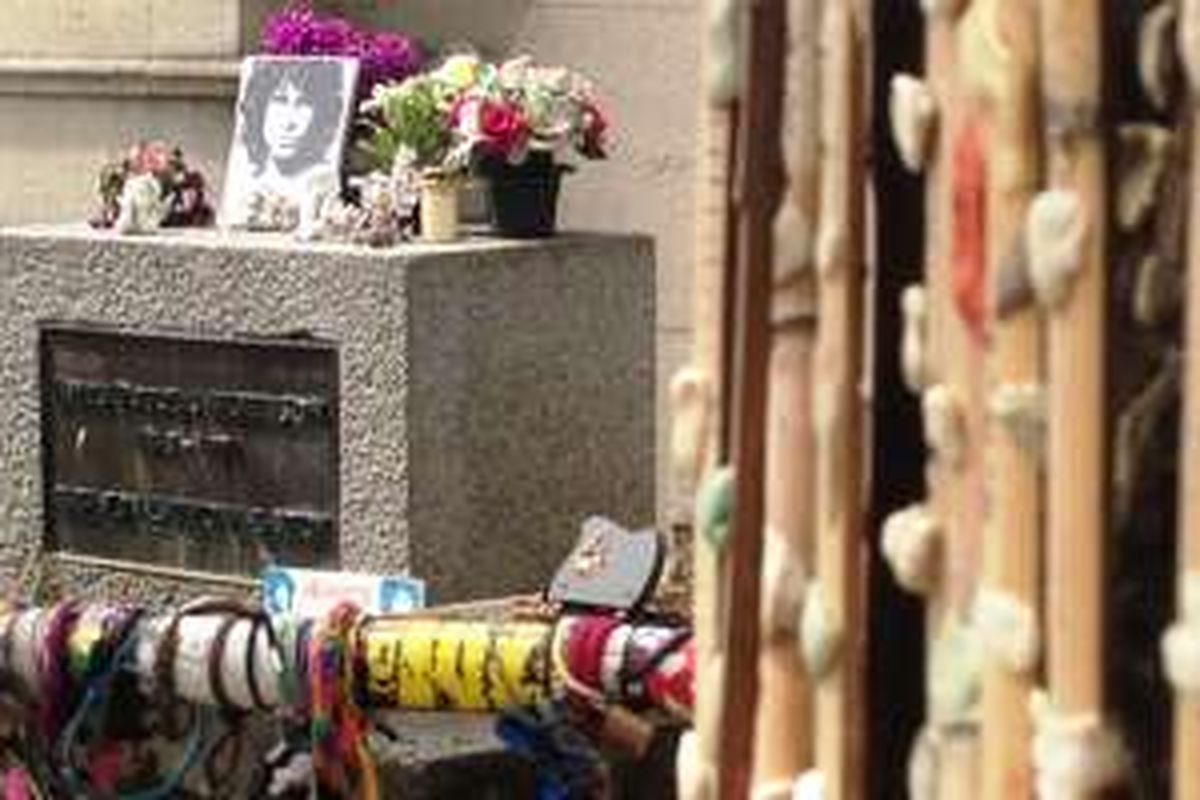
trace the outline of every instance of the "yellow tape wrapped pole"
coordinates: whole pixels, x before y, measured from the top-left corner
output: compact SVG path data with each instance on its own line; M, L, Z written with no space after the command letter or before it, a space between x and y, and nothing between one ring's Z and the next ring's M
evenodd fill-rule
M364 672L355 674L374 708L473 712L496 711L539 703L566 689L600 700L618 703L633 699L682 718L690 714L694 704L694 652L689 629L671 624L623 622L606 615L563 616L555 620L497 620L492 613L451 619L422 614L365 618L354 640L355 664L361 655ZM179 619L173 666L174 690L180 699L202 705L217 704L209 655L213 647L226 648L218 666L231 703L251 711L259 699L268 708L287 701L287 687L295 680L294 625L274 620L281 645L265 634L258 622L239 613L213 611ZM38 665L42 629L50 609L0 609L0 627L10 632L3 669L25 689L36 692L41 682ZM85 604L67 639L72 667L80 671L100 657L113 607ZM161 640L174 614L140 616L135 633L138 647L133 669L143 678L156 677ZM223 635L219 631L231 620L235 623ZM247 686L255 682L259 697Z
M806 597L803 637L807 664L816 685L816 761L828 800L852 800L865 796L865 668L863 497L863 414L860 382L863 376L864 286L864 211L865 168L864 87L865 19L852 0L826 0L822 6L820 217L817 244L818 330L814 370L814 424L817 448L816 578Z
M492 711L542 702L550 696L554 674L551 646L552 626L537 622L481 624L477 622L398 618L373 622L365 635L369 694L379 706L418 710Z

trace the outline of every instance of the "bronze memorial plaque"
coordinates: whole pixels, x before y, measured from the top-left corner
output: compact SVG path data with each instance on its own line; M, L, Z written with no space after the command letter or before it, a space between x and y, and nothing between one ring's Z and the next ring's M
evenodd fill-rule
M213 338L56 323L40 326L40 346L46 536L49 548L97 556L226 573L253 573L271 561L303 565L333 565L337 557L338 457L338 365L336 344L310 338Z

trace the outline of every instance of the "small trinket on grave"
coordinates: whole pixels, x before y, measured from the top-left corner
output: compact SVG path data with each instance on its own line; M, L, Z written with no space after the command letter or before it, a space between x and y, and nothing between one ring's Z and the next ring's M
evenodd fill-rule
M300 205L283 194L264 191L252 193L248 198L245 216L247 229L255 231L293 231L298 227L300 219Z
M116 228L118 232L128 234L149 233L161 227L205 226L213 221L213 211L207 199L205 179L200 172L188 167L181 148L155 141L135 144L122 159L105 165L101 171L98 182L100 208L90 224L98 228Z
M161 189L158 179L151 175L137 175L128 179L125 183L118 202L120 209L114 222L113 227L116 232L123 235L152 233L160 227L165 216L166 208L161 196Z

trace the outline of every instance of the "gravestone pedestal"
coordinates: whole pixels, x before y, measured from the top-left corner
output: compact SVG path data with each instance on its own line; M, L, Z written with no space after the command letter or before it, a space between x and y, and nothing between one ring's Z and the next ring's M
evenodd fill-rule
M475 239L444 246L410 245L379 251L340 245L299 245L275 235L172 232L150 238L124 239L79 228L52 227L0 231L0 531L0 552L13 570L24 553L55 541L45 536L46 460L43 456L44 392L39 336L78 323L129 335L232 342L292 336L331 343L336 351L336 482L332 542L316 562L349 570L412 573L429 581L430 596L439 602L538 589L569 550L584 516L601 512L632 526L652 523L654 507L654 277L652 245L640 237L573 235L533 243ZM77 564L53 576L60 589L88 582L90 595L154 596L153 580ZM76 469L72 482L122 497L162 494L158 472L136 459L117 476ZM132 387L125 371L75 356L72 385L109 379L118 395L157 398L176 390L157 368L150 386ZM165 536L178 535L180 548L150 547L156 566L196 569L229 561L195 561L196 548L234 546L223 537L246 536L234 526L199 544L168 525ZM177 382L224 398L258 390L262 367L241 378L227 365L226 386L190 374L203 360L176 356ZM149 433L126 441L164 446L189 433L172 434L144 406L136 406ZM222 514L236 519L239 508L259 506L251 488L222 500ZM202 440L228 444L228 431L204 429ZM69 456L74 437L59 441L57 461ZM192 476L172 493L193 491L202 477ZM121 346L105 345L106 358L120 360ZM77 523L70 542L77 549L81 534ZM243 556L256 543L239 540Z

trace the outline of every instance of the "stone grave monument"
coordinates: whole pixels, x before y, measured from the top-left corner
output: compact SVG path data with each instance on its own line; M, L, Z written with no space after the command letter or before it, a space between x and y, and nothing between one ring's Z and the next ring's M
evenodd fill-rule
M280 235L190 231L127 239L74 226L0 231L0 471L0 553L13 571L30 552L54 559L53 580L61 589L86 585L91 593L171 599L166 583L253 576L269 562L382 573L409 572L427 581L431 599L440 602L537 590L570 548L582 518L599 512L632 525L651 524L654 510L654 273L651 242L632 236L570 235L534 242L470 239L443 246L412 244L384 250L329 244L299 245Z

